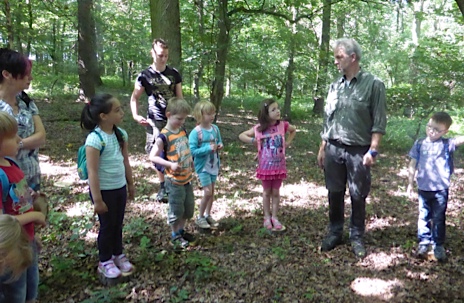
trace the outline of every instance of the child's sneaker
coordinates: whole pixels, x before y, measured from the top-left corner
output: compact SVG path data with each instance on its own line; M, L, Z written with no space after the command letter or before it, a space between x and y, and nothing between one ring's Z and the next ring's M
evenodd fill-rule
M117 256L113 256L114 263L120 270L123 275L127 275L131 273L133 271L134 267L129 261L125 255L123 254Z
M168 195L166 190L165 187L161 187L158 193L156 198L157 202L167 203L168 201Z
M207 229L211 228L210 223L209 225L205 217L198 217L196 221L197 226L204 229Z
M174 249L184 249L188 247L189 246L189 242L185 239L181 236L183 235L178 235L171 239L171 243L174 247Z
M428 244L419 244L419 245L416 252L416 256L421 259L425 259L427 258L428 250L429 247Z
M119 268L117 267L112 259L109 260L105 262L99 262L98 271L102 274L107 278L113 279L118 278L121 274L121 272Z
M207 216L205 217L208 224L212 227L217 227L219 226L219 222L218 222L211 217L213 216L208 215L210 216Z

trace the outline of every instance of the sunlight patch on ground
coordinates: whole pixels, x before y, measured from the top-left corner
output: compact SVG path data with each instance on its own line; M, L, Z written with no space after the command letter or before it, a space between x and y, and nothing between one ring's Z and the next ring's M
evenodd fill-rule
M366 230L380 230L393 226L398 227L409 226L411 222L407 221L398 222L397 218L393 217L386 217L382 218L373 218L373 219L366 222Z
M93 211L93 207L91 207L89 206L90 202L76 202L70 207L66 210L66 214L68 217L72 217L83 216L91 214Z
M165 205L167 208L167 204L162 204L158 202L147 202L145 199L144 201L140 203L134 202L130 202L131 207L134 208L138 209L143 212L151 213L155 213L159 214L160 213L159 209L160 205ZM159 215L161 215L165 214L165 212L163 212Z
M421 280L423 281L434 280L438 279L438 275L434 273L430 274L431 273L407 271L406 275L407 277L413 279Z
M93 231L88 231L85 236L85 238L84 238L86 242L92 242L96 241L97 237L98 237L98 233Z
M351 288L356 294L367 297L376 297L383 300L389 300L393 298L395 288L402 287L403 283L396 279L387 281L381 279L375 278L371 278L361 277L354 280L351 284Z
M362 261L362 265L365 266L369 266L369 268L372 268L379 271L384 270L390 267L395 265L399 261L403 259L405 259L405 255L403 254L394 253L388 254L384 252L378 252L380 253L371 252L373 253L369 253L367 257Z

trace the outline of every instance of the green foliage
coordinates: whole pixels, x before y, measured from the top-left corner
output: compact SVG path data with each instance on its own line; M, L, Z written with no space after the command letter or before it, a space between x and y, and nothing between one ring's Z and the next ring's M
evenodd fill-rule
M188 300L189 296L188 291L184 289L180 289L176 286L174 286L170 288L170 302L173 303L178 303L183 302Z
M215 266L210 258L205 256L199 252L194 251L188 254L184 261L188 268L192 270L194 274L194 278L199 281L204 281L210 279L217 270L217 266Z
M146 219L142 217L138 217L131 220L132 221L125 222L125 224L123 228L123 232L129 236L129 238L135 237L138 238L144 236L146 231L150 228L150 225L144 220Z
M277 246L272 248L272 252L275 256L281 260L284 260L287 254L286 250L284 248Z
M110 288L104 288L96 291L92 291L91 293L91 297L90 298L83 301L80 303L103 303L124 302L124 300L126 296L126 292L123 287L120 286L122 285L118 285Z

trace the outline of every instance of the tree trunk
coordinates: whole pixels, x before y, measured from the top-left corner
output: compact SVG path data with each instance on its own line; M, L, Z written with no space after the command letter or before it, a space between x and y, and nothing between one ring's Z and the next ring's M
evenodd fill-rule
M15 32L17 33L15 38L16 50L21 53L23 53L22 39L21 34L25 33L24 32L22 28L22 14L24 7L23 8L24 3L20 2L16 4L15 11L15 21L16 25L14 31Z
M286 121L291 121L291 103L293 91L294 72L295 68L294 60L295 54L295 47L297 30L296 23L291 23L291 35L289 43L288 64L286 69L285 90L285 97L283 111L283 116ZM296 7L292 6L291 8L292 14L292 18L294 21L298 13Z
M322 33L320 46L319 51L319 57L318 70L315 89L314 94L314 100L313 113L320 115L323 113L324 99L326 93L329 56L330 29L331 9L330 0L325 0L324 5L323 12L323 16ZM338 33L339 31L338 24L339 26L341 22L340 19L337 25Z
M200 99L200 86L202 81L205 58L203 51L201 51L198 60L198 65L196 70L194 74L193 88L195 101L198 102ZM205 33L204 24L204 4L203 0L199 0L195 3L197 4L197 8L199 36L200 41L204 41L203 37Z
M294 78L293 76L295 68L294 61L295 49L293 39L294 41L294 36L291 37L292 41L291 42L289 56L288 65L286 71L285 95L285 99L284 103L283 114L284 119L288 121L291 121L291 102L293 90L293 82Z
M415 85L419 76L417 66L417 57L416 52L420 42L421 32L421 27L423 15L424 4L424 0L420 0L419 2L415 2L411 4L413 9L414 18L413 19L413 23L411 28L412 40L413 49L412 50L409 69L409 84Z
M13 22L11 14L11 8L9 0L4 0L4 12L6 21L5 22L5 27L7 31L7 37L8 39L6 47L11 49L14 41Z
M30 56L31 54L31 48L33 32L33 19L32 4L32 0L27 0L26 3L27 1L28 20L28 25L27 42L26 52L27 50L27 56Z
M210 100L216 107L218 112L220 108L224 94L224 90L225 70L229 46L230 38L229 34L230 28L230 21L228 15L228 0L219 0L218 11L218 23L219 31L217 39L216 59L215 66L214 78L211 92L210 96Z
M151 33L153 39L158 38L164 39L169 44L169 59L170 65L176 68L180 71L182 70L181 57L181 42L180 19L180 13L179 0L150 0Z
M78 0L78 67L80 87L86 97L91 98L95 93L95 86L102 83L101 79L98 73L98 65L96 56L95 41L96 36L95 31L95 24L93 16L93 0Z

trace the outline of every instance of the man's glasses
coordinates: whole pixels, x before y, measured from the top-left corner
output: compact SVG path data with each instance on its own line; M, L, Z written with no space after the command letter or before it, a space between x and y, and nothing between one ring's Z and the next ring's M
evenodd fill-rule
M431 126L432 125L427 124L426 126L429 131L433 131L433 132L438 134L443 132L447 129L443 130L440 130L436 128Z

